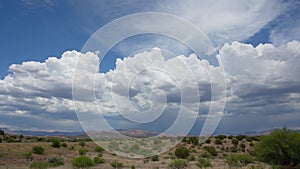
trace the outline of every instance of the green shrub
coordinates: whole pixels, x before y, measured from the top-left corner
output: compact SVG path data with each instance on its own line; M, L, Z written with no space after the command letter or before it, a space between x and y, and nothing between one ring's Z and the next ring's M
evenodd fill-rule
M17 142L16 141L14 138L8 137L6 138L6 142L11 143Z
M220 145L222 144L222 140L218 138L215 140L215 144Z
M73 168L89 168L93 166L94 166L94 161L88 157L86 156L81 156L72 160L72 164Z
M135 166L131 166L131 169L135 169Z
M286 168L294 168L298 165L299 167L300 163L300 134L294 131L289 130L286 128L282 128L284 129L280 129L272 131L269 136L263 136L260 141L255 147L256 156L260 161L265 162L271 165L276 165L283 166Z
M197 164L199 168L205 168L212 167L211 161L208 159L204 158L200 158L198 161L198 164Z
M21 155L26 158L27 159L28 159L32 158L32 154L33 155L31 151L27 152L26 152Z
M250 169L265 169L266 167L267 166L260 164L256 164L258 165L252 165L251 164Z
M236 146L239 144L239 140L235 138L232 139L232 144Z
M31 169L45 169L49 168L49 164L45 161L34 161L36 162L32 162L29 167Z
M2 130L0 130L0 135L5 135L5 132Z
M230 151L233 152L237 152L238 150L239 149L235 146L231 147L230 146Z
M220 139L222 140L228 137L225 135L219 135L215 137L218 139Z
M187 142L187 143L195 145L198 145L199 143L199 138L197 137L188 137Z
M231 156L227 156L226 159L226 163L228 164L229 168L235 167L233 168L238 167L240 167L239 161L236 156L230 155Z
M246 137L246 141L248 142L252 142L252 138L250 137Z
M115 161L114 160L111 164L111 166L117 169L118 168L122 168L123 167L123 163Z
M96 152L100 153L104 152L104 148L103 148L100 146L96 146L94 150Z
M56 138L54 138L50 141L52 142L52 147L55 148L60 148L61 144L60 139Z
M49 166L52 167L56 167L64 165L64 159L62 158L58 158L52 157L54 158L49 158L48 161Z
M69 149L70 150L74 150L76 148L72 145Z
M4 157L6 155L4 153L0 151L0 158Z
M210 144L211 142L212 141L208 138L205 142L205 143Z
M190 161L195 161L196 159L194 155L189 155L187 159Z
M243 135L239 135L234 138L238 139L240 141L247 137L248 136Z
M190 154L188 149L184 147L180 146L181 147L177 147L175 151L175 156L178 158L186 159L189 155Z
M33 146L32 148L32 152L36 154L44 154L44 148L41 146Z
M213 156L217 156L217 152L215 148L216 147L210 146L205 146L205 148L204 146L205 150Z
M79 145L82 147L83 147L87 144L83 141L80 141Z
M176 169L182 169L186 167L187 167L187 161L183 159L177 159L173 160L173 161L170 165L171 168Z
M246 165L252 163L254 163L255 160L254 159L250 154L239 154L241 155L237 155L239 160L242 165Z
M87 152L87 150L83 148L82 148L78 150L80 156L81 155L85 155Z
M227 137L229 138L227 139L233 139L235 137L231 135Z
M63 142L64 143L61 143L62 148L63 147L67 147L67 144Z
M212 156L212 155L206 152L205 152L201 154L200 157L205 158L211 158Z
M159 161L159 156L157 155L155 155L151 157L151 160L154 161Z
M106 161L102 158L98 157L94 157L94 159L93 159L95 164L101 164L105 162Z
M241 143L240 146L241 148L245 149L246 145L243 143Z
M254 163L254 159L251 155L247 154L233 154L235 155L231 155L227 157L226 156L226 161L230 168L231 167L237 167L246 166L247 164Z
M254 136L250 137L252 140L253 141L260 141L260 136Z

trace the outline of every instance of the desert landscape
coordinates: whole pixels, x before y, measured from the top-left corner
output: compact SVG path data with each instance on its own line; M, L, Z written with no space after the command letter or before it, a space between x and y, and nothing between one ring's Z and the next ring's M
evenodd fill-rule
M145 158L132 158L122 157L107 151L87 137L53 137L42 136L44 137L33 136L13 135L2 133L0 147L0 168L7 169L21 169L26 168L35 169L58 168L56 169L71 168L96 168L111 169L115 168L140 169L177 169L186 168L190 169L203 168L213 168L217 169L234 168L247 168L251 169L276 168L280 168L280 165L269 165L259 161L256 155L257 153L255 147L259 146L261 138L269 137L277 131L284 133L296 133L299 140L299 134L285 129L275 130L270 134L264 136L228 135L220 135L201 140L197 137L184 137L180 143L170 150L162 154L152 156ZM117 146L122 147L124 143L119 142ZM296 168L300 166L287 166L287 168ZM299 147L295 147L295 151L299 151ZM135 150L140 148L135 146Z

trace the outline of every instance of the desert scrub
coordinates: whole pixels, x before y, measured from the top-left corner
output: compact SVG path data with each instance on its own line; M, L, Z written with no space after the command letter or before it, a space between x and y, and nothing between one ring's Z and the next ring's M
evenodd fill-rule
M173 161L170 165L171 168L174 169L181 169L186 168L188 163L187 164L187 160L183 159L177 159L173 160Z
M83 147L87 144L83 141L80 141L79 145L82 147Z
M85 155L87 152L87 150L83 148L82 148L78 150L80 156L81 155Z
M64 165L64 159L62 158L58 158L52 157L54 158L49 158L48 161L49 166L52 167L56 167Z
M215 144L220 145L222 145L222 140L219 138L218 137L215 141Z
M25 160L31 161L33 159L32 155L33 155L31 151L27 152L26 152L21 155L27 159Z
M72 164L73 168L89 168L93 166L94 166L94 161L88 157L86 156L81 156L72 160Z
M122 168L123 167L123 163L115 161L114 160L111 164L112 167L117 168L115 169Z
M226 157L226 162L230 168L233 167L240 167L245 166L251 163L254 163L255 160L254 159L251 155L247 154L234 154L232 155L228 155L230 156Z
M95 152L100 153L104 152L104 148L103 148L100 146L96 146L94 149Z
M186 159L189 155L190 154L188 149L184 147L180 146L181 147L177 147L175 151L175 155L177 158Z
M60 148L61 144L60 139L56 138L54 138L50 141L52 142L52 147L55 148Z
M44 148L41 146L33 146L32 148L32 152L36 154L44 154Z
M212 157L211 154L210 154L206 152L203 153L199 155L201 156L199 157L204 158L211 158Z
M205 146L205 148L204 146L205 150L213 156L217 156L217 152L215 148L216 147L210 146Z
M210 159L205 158L201 158L198 160L198 164L197 164L199 168L205 168L212 167L212 165Z
M105 160L103 158L99 157L94 157L93 161L94 161L95 164L101 164L105 162Z
M159 156L157 155L155 155L151 157L151 160L154 161L159 161Z
M67 145L64 141L63 143L61 143L62 148L63 147L67 147Z
M49 164L45 161L34 161L36 162L32 162L29 167L31 169L45 169L49 168Z

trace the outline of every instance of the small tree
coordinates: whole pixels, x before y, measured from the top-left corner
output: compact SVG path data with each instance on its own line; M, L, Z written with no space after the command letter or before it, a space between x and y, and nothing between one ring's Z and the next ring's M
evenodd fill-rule
M175 156L178 158L186 159L189 155L189 150L187 148L180 146L181 147L177 147L175 151Z
M5 132L2 130L0 130L0 135L5 135Z
M54 138L50 141L52 142L52 147L56 148L60 148L61 144L60 139L56 138Z
M183 159L175 159L170 165L171 168L176 169L182 169L186 167L187 167L187 161Z
M261 161L273 165L278 165L283 166L287 168L296 168L297 164L299 168L300 162L300 136L297 132L286 129L288 128L284 128L282 129L274 130L270 135L262 137L260 142L255 146L255 150L257 158Z

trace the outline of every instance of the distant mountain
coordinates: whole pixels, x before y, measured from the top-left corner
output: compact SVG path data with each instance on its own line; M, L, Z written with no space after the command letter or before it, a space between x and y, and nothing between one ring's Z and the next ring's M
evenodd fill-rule
M85 133L83 132L71 132L55 131L39 131L23 130L11 130L7 128L0 128L0 130L2 130L7 134L25 135L32 136L77 136L82 135Z
M95 135L103 137L121 137L125 135L126 136L137 138L144 138L156 136L162 133L151 131L136 129L117 129L115 130L119 132L118 133L110 131L92 132L93 131L88 132L88 135ZM84 137L88 137L86 133L84 132L74 132L54 131L41 131L21 130L11 130L7 128L0 128L1 131L2 129L5 133L10 134L20 135L37 136L69 136ZM232 134L234 133L229 133L225 135L244 135L251 136L262 135L266 135L270 134L273 130L277 130L275 129L269 129L271 130L255 131L250 131L238 133ZM293 130L296 131L300 134L300 130ZM221 133L217 133L214 135L218 135ZM192 134L189 136L198 136L196 135L192 135Z
M9 134L17 134L15 133L9 129L7 128L0 128L0 130L4 131L4 133Z
M159 132L147 131L147 130L131 129L117 129L118 132L122 134L130 137L139 138L144 138L156 136L160 134Z
M255 136L260 135L268 135L273 131L279 129L277 128L273 129L260 131L249 131L238 134L239 135ZM300 130L292 130L298 132L300 135Z

